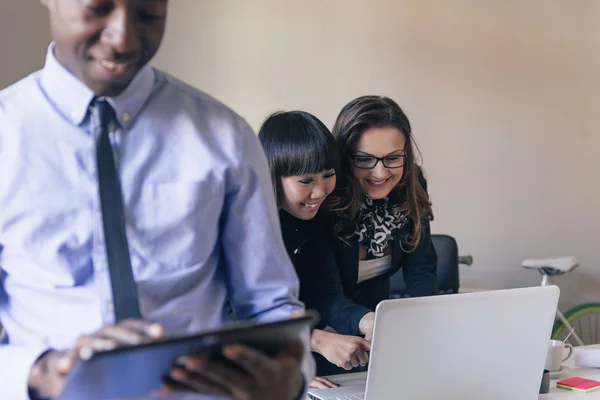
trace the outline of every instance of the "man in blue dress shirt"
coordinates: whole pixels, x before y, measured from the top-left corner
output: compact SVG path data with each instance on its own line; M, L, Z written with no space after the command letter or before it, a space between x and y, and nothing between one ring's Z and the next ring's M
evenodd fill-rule
M239 318L282 319L303 308L297 299L299 283L283 246L267 164L256 136L242 118L213 98L147 65L163 38L168 0L42 0L49 10L53 40L42 69L0 92L0 320L6 332L0 345L0 398L16 400L54 397L59 391L79 349L85 345L99 350L143 342L171 332L190 333L218 326L229 319L228 301ZM235 399L294 400L312 377L314 366L306 345L308 336L273 359L240 346L227 347L225 354L250 372L247 376L221 364L199 358L172 372L173 382L160 393L179 399L231 398ZM99 129L90 109L98 97L108 101L114 112L110 137L121 184L130 257L143 319L115 321L96 167L96 141Z

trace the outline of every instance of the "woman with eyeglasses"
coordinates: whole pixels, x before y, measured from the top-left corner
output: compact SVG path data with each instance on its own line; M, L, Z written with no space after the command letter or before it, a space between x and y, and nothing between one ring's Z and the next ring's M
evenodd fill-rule
M379 96L364 96L351 101L341 110L333 129L340 155L340 167L336 189L330 197L330 208L336 217L335 228L338 238L334 245L345 294L350 298L370 309L375 309L379 302L389 297L390 277L401 270L410 296L415 297L437 294L437 283L436 270L437 256L431 240L430 223L433 219L432 209L422 171L416 160L416 146L413 139L409 120L397 103L388 98Z

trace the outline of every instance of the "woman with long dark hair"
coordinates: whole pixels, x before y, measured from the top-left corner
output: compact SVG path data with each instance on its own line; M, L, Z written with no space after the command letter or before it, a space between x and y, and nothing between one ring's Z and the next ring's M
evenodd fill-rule
M433 219L432 206L427 191L426 182L416 156L417 149L415 145L409 120L398 104L389 98L380 96L362 96L348 103L340 112L333 129L340 155L340 166L336 190L329 198L329 208L336 217L335 230L339 240L335 241L335 249L345 293L349 298L373 310L380 301L389 298L389 288L390 276L402 269L408 293L413 297L437 294L437 283L436 270L437 256L431 240L430 223Z

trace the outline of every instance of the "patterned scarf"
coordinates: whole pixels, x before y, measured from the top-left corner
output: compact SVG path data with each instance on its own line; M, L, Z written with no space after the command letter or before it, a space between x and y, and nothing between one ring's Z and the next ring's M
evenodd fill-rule
M393 213L388 208L388 198L373 199L365 195L361 208L362 212L354 234L358 236L358 242L367 249L368 254L376 258L384 256L384 252L392 238L392 233L406 224L408 220L401 212Z

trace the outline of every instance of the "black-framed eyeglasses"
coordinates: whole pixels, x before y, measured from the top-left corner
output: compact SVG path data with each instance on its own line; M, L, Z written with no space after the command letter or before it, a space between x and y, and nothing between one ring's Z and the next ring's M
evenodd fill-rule
M406 155L394 155L383 157L377 157L366 155L355 154L351 154L350 157L352 158L354 166L361 169L373 169L381 161L385 168L400 168L404 166Z

